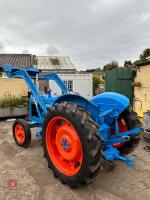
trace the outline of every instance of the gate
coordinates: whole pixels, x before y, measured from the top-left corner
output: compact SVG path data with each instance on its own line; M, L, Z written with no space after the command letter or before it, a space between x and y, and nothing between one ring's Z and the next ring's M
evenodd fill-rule
M130 104L133 105L134 95L134 80L136 73L136 72L131 69L122 68L118 69L106 71L105 78L105 91L108 92L116 92L124 95L128 97L130 101Z

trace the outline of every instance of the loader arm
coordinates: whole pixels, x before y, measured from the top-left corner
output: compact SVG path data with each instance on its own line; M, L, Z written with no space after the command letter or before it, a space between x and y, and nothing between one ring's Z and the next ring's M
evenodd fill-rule
M58 75L54 73L50 73L50 74L41 75L40 74L38 78L42 80L54 80L60 89L61 89L62 93L63 94L67 94L69 92L68 89L64 83L59 77Z

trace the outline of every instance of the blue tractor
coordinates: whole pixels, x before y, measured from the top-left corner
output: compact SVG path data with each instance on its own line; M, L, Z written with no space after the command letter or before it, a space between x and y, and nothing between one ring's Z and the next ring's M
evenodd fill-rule
M93 181L97 175L100 169L104 168L105 161L121 160L129 166L133 166L134 162L134 158L130 157L125 157L122 153L130 153L138 145L140 137L139 135L143 130L139 123L137 115L131 108L128 98L120 94L107 92L96 96L92 99L88 100L81 96L69 91L64 83L57 74L54 73L42 75L39 69L29 68L18 68L8 65L2 65L1 68L9 78L23 78L28 86L30 91L30 95L28 101L28 105L29 113L28 120L18 119L13 123L13 136L16 144L24 148L28 147L31 141L31 129L38 126L39 128L36 134L41 139L45 157L48 163L48 167L52 169L54 176L60 179L62 183L67 184L71 187L77 187L81 185L87 184ZM54 80L60 88L62 92L62 94L58 96L52 96L50 90L46 93L42 94L39 90L37 84L39 80Z

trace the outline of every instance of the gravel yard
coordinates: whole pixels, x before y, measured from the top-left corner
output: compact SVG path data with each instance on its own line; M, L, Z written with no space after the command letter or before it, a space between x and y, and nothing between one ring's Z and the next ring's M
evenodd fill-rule
M35 137L35 130L33 130L33 134L31 146L29 148L25 149L18 147L15 143L12 136L12 122L0 121L0 200L69 200L73 200L71 199L80 200L126 200L148 200L150 197L150 153L144 151L143 148L146 144L142 139L141 142L137 149L131 154L136 157L135 168L130 168L126 167L122 162L117 161L114 170L101 172L93 183L87 186L77 189L72 190L67 186L60 183L53 175L52 171L48 169L47 162L43 156L43 151L41 146L41 142Z

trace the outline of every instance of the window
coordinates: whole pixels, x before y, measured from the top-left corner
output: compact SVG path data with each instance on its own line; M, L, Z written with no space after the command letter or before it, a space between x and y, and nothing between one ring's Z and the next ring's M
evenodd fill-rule
M73 80L64 80L64 82L67 87L69 91L73 91Z

